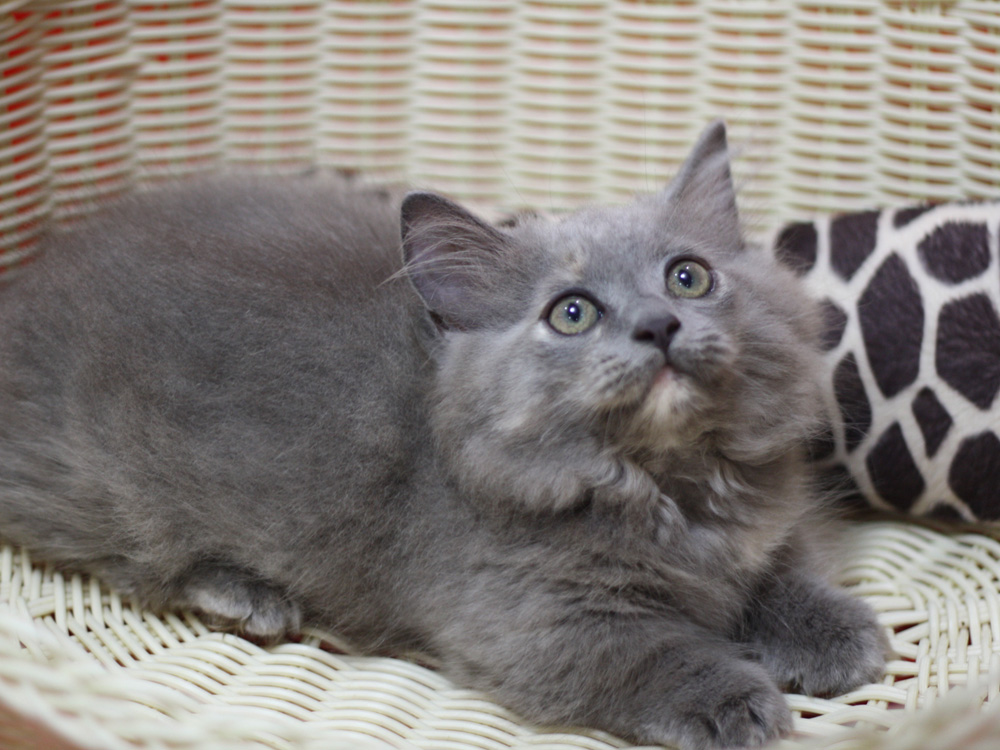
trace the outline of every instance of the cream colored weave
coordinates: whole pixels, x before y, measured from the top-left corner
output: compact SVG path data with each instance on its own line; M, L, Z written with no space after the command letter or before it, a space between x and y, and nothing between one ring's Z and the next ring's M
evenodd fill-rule
M321 163L436 187L483 206L561 209L592 200L613 201L662 184L708 118L725 115L741 155L734 172L761 234L783 219L898 202L1000 196L1000 3L993 0L719 0L659 2L632 0L292 0L0 0L0 275L14 273L35 251L45 220L71 221L138 183L240 161L283 172ZM533 729L480 696L456 688L433 672L403 661L344 656L321 647L322 633L265 650L233 636L209 632L193 615L154 616L132 608L96 582L32 566L19 551L0 551L0 747L64 750L136 748L339 748L371 744L426 748L606 748L616 743L604 735ZM899 653L883 683L831 701L791 696L798 735L788 746L904 750L926 747L1000 748L1000 712L959 689L976 682L995 707L1000 673L1000 545L985 534L944 535L894 522L854 527L852 563L843 578L876 607Z
M329 650L335 639L310 631L300 643L286 643L264 649L231 634L211 632L192 614L155 615L136 609L92 579L32 565L27 556L6 546L0 553L0 701L0 740L4 748L36 748L30 739L15 742L15 733L41 728L66 738L69 747L118 749L137 745L168 748L302 748L353 747L365 738L379 746L499 750L512 747L585 748L595 750L623 745L601 733L531 727L477 693L457 688L435 672L404 660L350 656ZM945 534L896 522L858 523L850 530L850 562L841 579L875 608L896 652L883 682L831 700L789 695L798 733L785 747L899 747L923 711L945 698L916 736L968 732L1000 739L998 684L1000 666L1000 542L981 534ZM981 715L976 709L983 698L994 706ZM864 730L891 730L865 738Z
M900 202L984 197L1000 195L1000 4L994 0L718 0L658 2L635 0L160 0L0 0L0 271L18 265L35 248L43 217L70 220L138 181L209 169L221 160L248 162L288 172L317 162L435 187L483 206L558 209L593 200L614 201L664 183L709 117L725 116L742 157L735 166L743 200L761 236L782 219Z

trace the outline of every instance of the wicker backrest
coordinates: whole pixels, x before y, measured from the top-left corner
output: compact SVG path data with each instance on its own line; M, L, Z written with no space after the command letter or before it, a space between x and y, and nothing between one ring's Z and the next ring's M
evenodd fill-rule
M677 165L700 127L713 116L727 117L733 142L745 148L735 171L759 233L785 218L891 203L1000 195L1000 6L995 0L717 0L666 2L626 0L369 0L167 0L5 0L0 10L0 268L14 266L32 251L43 218L72 219L139 180L206 169L222 160L260 163L284 171L319 162L430 186L485 205L563 208L592 200L618 200L661 184Z

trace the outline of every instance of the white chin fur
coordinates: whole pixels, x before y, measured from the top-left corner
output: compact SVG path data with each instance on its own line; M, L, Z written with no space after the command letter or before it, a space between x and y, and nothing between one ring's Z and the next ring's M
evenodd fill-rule
M697 434L695 417L697 397L697 391L688 378L673 371L665 371L658 376L634 417L634 430L637 438L651 448L665 449L690 443Z

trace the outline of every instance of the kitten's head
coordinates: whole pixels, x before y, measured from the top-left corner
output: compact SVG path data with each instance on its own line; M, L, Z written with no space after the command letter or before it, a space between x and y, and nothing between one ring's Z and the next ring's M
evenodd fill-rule
M558 221L530 218L504 228L490 226L448 200L430 193L410 193L401 208L404 251L409 276L440 330L438 389L435 419L438 436L466 481L498 491L543 459L552 473L580 464L578 474L599 483L607 472L601 462L631 461L647 468L675 456L716 453L734 461L762 464L792 449L812 428L818 399L815 346L816 316L795 278L762 250L746 246L741 235L722 122L707 128L677 176L664 191L616 208L585 208ZM532 502L563 508L581 488L572 481L534 478L545 487ZM501 477L496 464L517 467Z

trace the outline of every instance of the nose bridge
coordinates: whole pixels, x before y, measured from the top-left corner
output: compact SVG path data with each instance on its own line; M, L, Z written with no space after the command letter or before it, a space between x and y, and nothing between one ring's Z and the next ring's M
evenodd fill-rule
M610 296L617 323L623 333L631 334L641 323L670 315L680 316L676 299L668 294L665 283L644 266L622 273L622 269L618 270L619 277L616 281L614 290Z
M634 327L645 321L671 316L678 316L674 300L665 293L660 294L644 291L633 294L629 302L629 319Z

